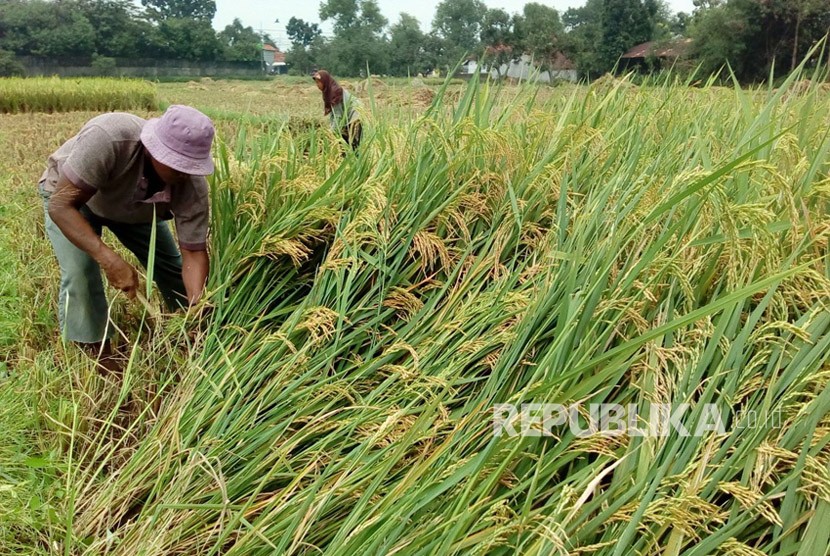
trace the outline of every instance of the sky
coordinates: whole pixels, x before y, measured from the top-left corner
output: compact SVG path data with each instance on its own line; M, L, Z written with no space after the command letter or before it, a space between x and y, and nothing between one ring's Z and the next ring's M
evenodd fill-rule
M216 0L217 11L213 21L214 28L220 31L237 17L243 24L265 32L276 40L278 48L287 49L289 45L284 26L292 16L311 22L320 23L319 14L320 1L315 0ZM441 0L420 0L412 1L390 0L377 0L379 7L386 18L392 23L398 21L400 12L406 12L418 19L424 32L430 30L435 9ZM524 4L532 0L482 0L490 8L501 8L510 13L521 12ZM584 4L584 0L534 0L563 12L571 7L578 7ZM691 13L693 9L693 0L666 0L671 11ZM330 24L320 24L325 34L331 31Z

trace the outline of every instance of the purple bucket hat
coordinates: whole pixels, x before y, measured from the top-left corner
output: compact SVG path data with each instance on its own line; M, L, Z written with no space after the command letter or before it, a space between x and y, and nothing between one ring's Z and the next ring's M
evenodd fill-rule
M171 168L189 175L205 176L214 173L214 164L211 154L211 146L215 131L212 121L201 112L191 107L180 105L171 105L161 117L148 120L143 127L140 136L142 142L154 159Z

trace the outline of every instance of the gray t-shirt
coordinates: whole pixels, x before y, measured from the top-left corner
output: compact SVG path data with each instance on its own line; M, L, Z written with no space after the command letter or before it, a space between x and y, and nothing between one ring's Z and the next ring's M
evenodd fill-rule
M47 159L47 168L40 181L46 191L54 192L60 174L78 187L93 194L86 206L102 219L120 223L152 223L154 204L157 219L169 218L172 212L180 247L190 250L205 250L209 221L209 197L207 180L201 176L194 176L182 186L172 187L167 186L148 197L149 182L144 173L146 159L140 137L141 130L146 121L134 115L125 113L107 113L89 120L75 137L71 138Z

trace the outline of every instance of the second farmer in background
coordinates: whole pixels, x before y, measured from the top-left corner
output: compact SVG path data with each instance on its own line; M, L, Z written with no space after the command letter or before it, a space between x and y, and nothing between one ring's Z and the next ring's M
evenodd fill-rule
M357 149L361 139L362 129L358 109L360 105L360 101L347 91L343 89L331 75L326 70L320 70L313 73L313 78L318 88L322 92L324 107L324 113L329 116L332 130L340 135L343 139L353 150Z

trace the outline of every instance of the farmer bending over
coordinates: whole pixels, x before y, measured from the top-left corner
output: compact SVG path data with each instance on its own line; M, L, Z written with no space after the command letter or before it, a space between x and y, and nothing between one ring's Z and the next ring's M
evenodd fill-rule
M195 303L203 292L209 268L206 246L209 218L208 186L205 177L214 171L211 150L214 128L210 119L194 108L173 104L161 117L147 120L125 113L107 113L89 120L75 137L70 139L47 159L47 168L39 182L39 191L44 200L46 231L60 265L59 321L63 337L101 355L101 363L112 370L110 341L112 327L108 325L108 310L100 270L104 270L110 285L135 298L139 276L134 268L101 240L102 227L106 227L147 267L154 215L156 219L155 260L153 276L168 308L172 310ZM165 221L174 218L180 252Z
M320 70L313 73L313 78L322 95L324 107L324 115L329 116L331 129L336 133L341 135L342 139L353 149L357 149L361 141L362 129L358 108L362 105L359 100L342 88L332 76L326 70Z

